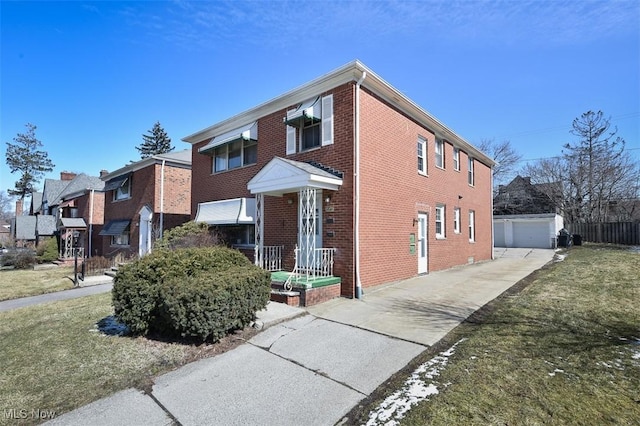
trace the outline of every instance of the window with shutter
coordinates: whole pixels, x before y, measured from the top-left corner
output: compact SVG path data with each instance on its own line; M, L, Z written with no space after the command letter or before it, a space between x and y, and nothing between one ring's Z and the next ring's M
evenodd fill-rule
M287 126L286 133L286 154L294 154L296 151L296 128L292 126Z
M322 137L322 146L333 144L333 96L329 95L322 98L322 105L321 103L322 110L321 115Z

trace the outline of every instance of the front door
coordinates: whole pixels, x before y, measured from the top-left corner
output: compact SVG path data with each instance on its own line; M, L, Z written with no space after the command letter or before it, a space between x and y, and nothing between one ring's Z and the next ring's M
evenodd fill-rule
M141 257L147 254L151 251L152 239L152 221L153 213L149 207L145 206L140 210L139 240L139 256Z
M427 226L428 222L427 218L427 214L423 213L418 213L418 231L417 242L418 264L418 274L424 274L428 272L428 255L427 232Z

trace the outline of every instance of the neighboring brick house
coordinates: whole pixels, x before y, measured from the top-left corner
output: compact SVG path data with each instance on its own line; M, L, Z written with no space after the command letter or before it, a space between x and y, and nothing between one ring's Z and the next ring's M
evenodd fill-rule
M558 207L559 203L552 198L561 197L561 184L532 184L530 177L516 176L509 184L500 186L494 200L494 243L496 247L545 248L556 248L558 232L564 227L564 222Z
M300 87L182 139L193 145L192 213L195 219L214 225L238 247L247 250L256 263L268 269L291 271L296 267L296 275L293 280L304 293L302 303L309 305L337 296L361 297L363 289L433 271L492 258L491 166L495 163L357 60Z
M141 256L151 251L154 241L162 236L163 231L179 225L190 219L191 205L191 150L184 150L165 154L159 154L130 164L111 173L103 172L100 177L105 183L104 227L100 233L102 237L102 251L105 256L110 257L122 252L126 257Z

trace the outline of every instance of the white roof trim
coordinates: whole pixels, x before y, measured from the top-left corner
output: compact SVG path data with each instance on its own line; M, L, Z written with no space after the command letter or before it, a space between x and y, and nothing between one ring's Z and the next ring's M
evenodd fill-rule
M267 195L281 196L286 193L296 192L301 189L307 187L319 189L338 190L343 183L342 179L312 165L275 157L268 163L248 182L247 187L252 194L261 193Z
M199 153L205 152L227 143L242 139L243 140L258 140L258 129L257 120L252 123L235 129L214 137L211 142L198 150Z
M234 199L228 199L203 203L199 203L195 219L196 222L203 222L212 225L251 224L255 224L254 216L256 207L254 198L236 198Z

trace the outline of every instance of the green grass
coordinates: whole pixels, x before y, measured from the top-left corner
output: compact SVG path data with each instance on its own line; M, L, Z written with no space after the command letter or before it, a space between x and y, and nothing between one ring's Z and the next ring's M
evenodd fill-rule
M73 267L57 267L57 268L41 270L0 270L0 301L22 297L31 296L73 288Z
M194 346L154 341L143 338L108 336L96 331L96 322L114 313L111 306L111 293L52 303L0 313L0 410L51 410L59 414L73 409L126 388L134 386L142 389L148 386L152 377L185 362L186 358L193 355ZM0 415L0 424L15 424L15 420L8 419L2 411Z
M424 383L434 383L440 392L414 406L399 423L403 425L507 425L549 424L553 425L640 424L640 254L608 246L573 247L565 260L540 270L454 330L440 343L426 352L403 372L384 385L362 406L350 414L351 423L366 423L370 412L377 409L381 401L402 387L407 377L420 365L458 342L454 353L437 377L420 376Z

